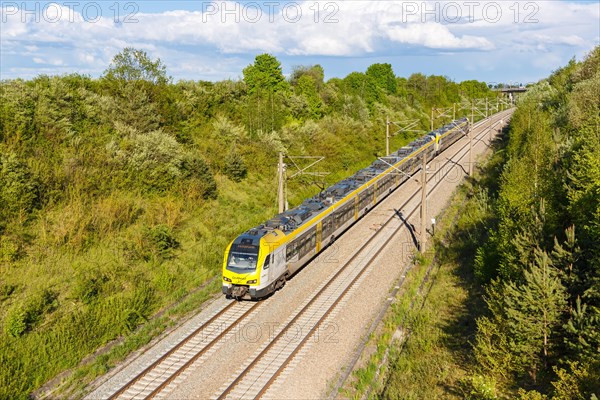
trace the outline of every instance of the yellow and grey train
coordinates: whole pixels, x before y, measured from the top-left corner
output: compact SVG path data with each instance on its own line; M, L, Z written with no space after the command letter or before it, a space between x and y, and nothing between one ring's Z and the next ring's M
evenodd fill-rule
M283 287L287 279L338 237L355 222L421 168L423 155L429 160L436 154L442 151L468 132L470 122L465 118L455 121L414 141L383 159L379 159L366 168L320 192L317 196L305 200L301 205L277 215L263 224L246 231L230 243L225 252L222 274L222 292L228 297L239 299L260 299Z

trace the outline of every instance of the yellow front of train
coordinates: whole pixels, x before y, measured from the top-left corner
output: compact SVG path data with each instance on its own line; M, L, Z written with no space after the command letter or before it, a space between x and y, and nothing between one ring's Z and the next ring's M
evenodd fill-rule
M269 252L268 248L261 236L254 234L244 233L231 242L225 252L222 273L222 292L228 297L232 297L238 299L263 297L269 283L266 275L261 276L262 269Z

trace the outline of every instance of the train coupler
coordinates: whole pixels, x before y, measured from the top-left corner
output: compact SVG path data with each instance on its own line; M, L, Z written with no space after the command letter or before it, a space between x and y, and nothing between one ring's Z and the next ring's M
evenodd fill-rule
M246 286L233 286L232 290L231 291L231 296L236 299L240 300L245 297L247 293L248 295L248 287Z

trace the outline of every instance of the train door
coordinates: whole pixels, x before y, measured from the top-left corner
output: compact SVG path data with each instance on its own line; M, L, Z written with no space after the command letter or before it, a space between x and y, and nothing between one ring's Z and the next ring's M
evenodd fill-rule
M322 221L317 224L316 239L316 252L319 253L322 247Z
M373 186L372 185L373 191L373 203L374 205L377 204L377 192L379 184L378 182L375 182Z
M276 249L271 255L271 264L269 270L270 270L269 277L269 281L271 282L277 279L286 272L287 267L286 262L286 246L284 245Z
M271 281L271 272L272 268L271 268L273 261L273 254L271 253L269 254L268 254L264 261L263 265L260 272L260 282L262 283Z

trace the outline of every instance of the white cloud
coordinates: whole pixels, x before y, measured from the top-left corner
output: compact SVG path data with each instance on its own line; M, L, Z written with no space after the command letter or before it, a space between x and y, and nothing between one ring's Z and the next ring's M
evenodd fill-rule
M387 34L390 39L399 42L414 45L419 45L434 49L468 49L491 50L494 48L494 44L484 37L465 35L458 37L451 33L447 26L437 23L427 22L425 23L413 23L402 26L393 26L389 28Z
M3 76L8 71L26 70L31 63L70 67L72 71L93 71L96 75L106 68L114 55L124 47L131 46L144 49L153 57L160 56L173 74L177 71L186 76L197 74L211 77L242 70L245 65L235 65L241 59L235 55L253 55L263 52L292 56L368 57L376 55L417 52L447 56L449 52L485 52L485 57L492 59L500 54L534 54L558 52L557 47L580 54L590 49L598 40L600 8L597 4L574 3L554 1L531 2L528 9L522 1L517 14L513 2L479 2L477 6L467 6L475 2L393 1L349 1L315 2L311 0L293 3L302 5L302 13L297 21L291 22L297 10L290 8L285 15L284 3L270 15L261 0L263 14L259 17L239 3L219 1L211 12L174 10L157 13L138 12L134 17L138 23L124 23L122 14L117 24L107 2L98 19L92 11L83 16L80 8L73 10L58 4L52 4L47 15L39 18L29 15L23 23L23 15L11 5L0 8L2 34L0 40L3 54L11 55L11 60L19 60L20 66L2 61ZM228 14L223 12L224 7L233 12ZM138 4L143 12L144 2ZM208 3L201 3L206 11ZM194 67L199 62L205 66Z
M33 57L32 59L35 64L41 64L55 66L64 66L65 64L63 60L58 58L46 59L45 59L38 57Z
M535 34L537 35L533 35L533 40L539 43L550 44L564 45L575 46L586 46L586 41L578 35L561 35L552 37L547 35L539 34Z

